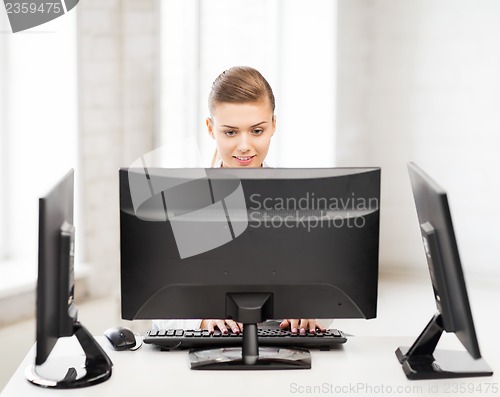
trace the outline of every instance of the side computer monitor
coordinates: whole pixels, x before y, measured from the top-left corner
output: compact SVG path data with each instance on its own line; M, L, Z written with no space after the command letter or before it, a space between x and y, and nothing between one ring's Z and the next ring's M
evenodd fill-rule
M73 224L74 198L74 171L71 170L59 180L47 194L39 199L39 241L38 274L36 301L36 352L35 365L29 368L26 373L29 381L38 386L54 388L77 388L99 383L109 378L111 374L111 362L105 353L92 336L77 320L77 308L74 301L74 265L75 229ZM86 355L85 367L78 370L74 367L61 368L60 363L51 362L50 355L59 338L73 336L77 337Z
M492 375L492 371L481 357L468 297L446 192L428 175L420 167L413 163L409 163L408 168L426 257L438 312L434 316L411 348L400 347L395 353L402 364L405 373L409 379L453 378L458 377L485 376ZM454 332L467 351L454 351L434 350L443 332Z
M244 351L252 350L252 357L258 356L257 337L252 341L245 340L255 333L256 324L267 319L300 318L375 318L377 305L379 228L380 168L270 169L194 169L128 168L120 170L121 281L121 309L123 319L158 319L231 318L244 324L243 337ZM241 361L230 363L228 367L253 369L261 364L270 367L269 362L240 355Z

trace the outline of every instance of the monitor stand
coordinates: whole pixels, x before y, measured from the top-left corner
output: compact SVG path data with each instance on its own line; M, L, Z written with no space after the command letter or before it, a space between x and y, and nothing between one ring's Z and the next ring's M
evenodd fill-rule
M238 294L227 294L227 310L228 318L233 318L237 321L243 323L242 347L201 350L192 350L189 354L192 369L203 370L270 370L293 369L311 369L311 363L310 352L306 349L296 348L292 349L272 347L259 348L258 343L257 324L268 318L272 318L272 294Z
M101 383L110 378L111 374L112 362L99 344L84 326L77 321L74 326L73 333L77 338L85 354L84 370L81 376L78 372L82 370L77 366L78 370L75 368L74 357L72 357L71 363L64 362L45 363L41 366L33 365L26 369L26 378L33 384L44 388L67 389L86 387ZM41 367L48 363L54 373L63 374L54 379L47 377L41 372L45 372Z
M467 351L437 350L435 348L444 330L442 322L441 313L436 313L421 334L410 348L406 347L399 347L395 353L408 379L412 380L423 379L438 379L467 377L490 376L493 374L492 370L482 358L474 359Z

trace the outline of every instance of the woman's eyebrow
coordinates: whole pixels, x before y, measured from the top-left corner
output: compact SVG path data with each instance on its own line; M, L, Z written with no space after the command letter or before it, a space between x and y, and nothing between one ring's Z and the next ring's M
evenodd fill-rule
M256 124L251 126L251 128L259 126L259 125L267 123L267 121L262 121Z
M261 125L267 123L267 121L262 121L254 125L250 126L250 128L253 128ZM234 129L238 129L240 128L232 126L226 125L221 125L221 127L229 128Z

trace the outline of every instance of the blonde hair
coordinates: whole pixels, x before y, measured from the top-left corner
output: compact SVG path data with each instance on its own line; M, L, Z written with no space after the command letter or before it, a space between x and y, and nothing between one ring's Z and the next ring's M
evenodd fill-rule
M273 114L275 109L275 98L271 87L267 81L260 72L251 67L245 66L235 66L221 73L213 82L211 91L208 98L208 108L212 117L216 105L220 103L238 103L259 102L265 99L269 101ZM216 148L211 165L213 168L217 162L222 160Z

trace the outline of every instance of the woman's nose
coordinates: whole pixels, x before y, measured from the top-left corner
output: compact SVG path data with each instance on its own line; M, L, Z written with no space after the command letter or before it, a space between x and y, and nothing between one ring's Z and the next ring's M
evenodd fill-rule
M249 141L247 134L241 134L240 137L240 139L238 143L238 150L242 153L244 153L250 150L250 146Z

